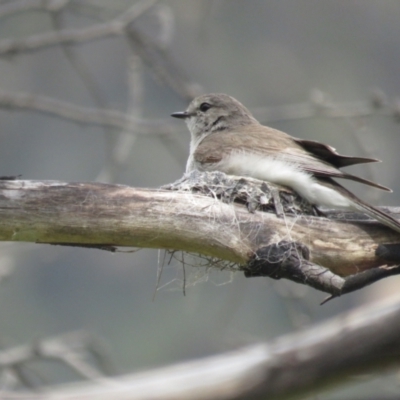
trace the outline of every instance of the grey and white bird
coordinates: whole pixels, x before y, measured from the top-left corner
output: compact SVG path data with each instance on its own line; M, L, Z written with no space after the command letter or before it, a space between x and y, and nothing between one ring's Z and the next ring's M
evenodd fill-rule
M364 212L390 228L400 233L400 222L385 212L363 201L338 183L332 178L341 178L355 181L388 191L392 191L384 186L354 175L341 171L340 168L352 165L380 161L370 158L345 156L338 154L333 147L314 141L295 138L281 131L260 124L252 115L250 111L237 100L225 94L208 94L197 97L191 102L186 111L173 113L173 117L185 120L191 135L190 152L185 172L194 170L205 171L220 171L230 175L247 176L292 188L296 192L315 206Z

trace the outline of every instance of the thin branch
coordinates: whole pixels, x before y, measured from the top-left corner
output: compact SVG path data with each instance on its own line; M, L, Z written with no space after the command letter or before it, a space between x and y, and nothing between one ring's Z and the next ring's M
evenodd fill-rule
M11 2L0 6L0 19L8 17L17 14L34 11L44 11L49 12L59 11L67 6L72 0L14 0Z
M107 106L106 100L100 86L96 81L89 69L77 52L75 47L62 44L61 49L64 55L78 75L92 98L97 109L102 110L106 110ZM112 158L114 145L115 136L111 127L105 125L101 125L105 135L105 140L108 145L106 150L108 155L107 160L107 165L103 167L103 175L101 172L98 180L105 182L113 182L114 178L111 171L115 170L117 165ZM50 13L51 20L56 31L60 31L63 27L63 15L60 11ZM132 129L128 134L124 134L129 137L127 139L137 137L132 134ZM127 114L137 116L132 113L127 113Z
M126 163L130 156L138 136L132 132L136 132L136 126L131 124L118 134L118 136L107 137L107 158L105 164L102 168L96 180L103 182L114 182L123 165ZM144 87L143 89L142 62L138 56L133 55L128 59L127 72L128 78L129 98L127 115L134 117L129 120L133 122L133 118L139 120L142 113L141 107Z
M344 102L340 103L331 101L326 99L326 95L318 91L322 96L317 99L312 95L310 101L279 106L277 107L263 107L253 108L252 110L256 118L263 122L270 122L306 119L318 117L331 118L354 118L369 117L375 115L391 116L396 122L399 118L399 106L396 101L392 102L384 100L378 104L373 94L371 101L367 101Z
M138 119L125 113L114 110L106 110L77 106L71 103L44 96L25 93L0 90L0 108L16 110L28 110L40 112L82 124L91 124L110 127L128 131L133 128L135 134L154 135L166 135L186 130L182 124L173 123L169 119L151 120ZM380 115L398 117L398 111L390 103L378 109L368 105L368 102L338 103L332 104L319 112L313 103L304 102L285 106L253 109L255 116L264 122L269 122L307 118L314 118L319 115L328 118L342 118Z
M63 44L62 43L61 48L64 55L70 64L79 76L94 102L97 108L106 109L106 105L105 96L102 92L100 86L96 81L93 76L88 67L79 56L73 47ZM63 21L62 16L64 15L58 10L52 12L50 16L55 30L58 32L62 29L63 25ZM106 134L112 133L106 130Z
M0 89L0 108L9 109L29 110L43 113L75 122L85 124L92 124L102 126L106 126L120 130L128 130L132 128L134 134L149 135L167 135L175 133L180 128L176 125L168 120L148 120L138 119L130 115L114 110L105 110L81 107L76 105L49 97L24 93L8 92Z
M110 13L114 14L116 9L118 8L118 4L115 2L99 3L91 0L87 0L84 3L83 0L76 0L69 6L68 10L71 14L86 17L95 21L106 21L109 17Z
M67 29L60 31L53 31L35 35L22 39L5 39L0 41L0 56L17 53L31 51L56 45L65 44L81 43L96 40L110 36L120 36L125 34L125 30L128 25L160 0L141 0L121 15L113 20L105 23L96 24L88 28L78 29Z
M141 33L130 24L127 30L126 30L128 42L134 50L150 68L156 78L167 85L188 102L198 95L203 94L200 85L189 83L187 77L170 56L168 52L152 40Z
M199 86L188 83L182 72L161 46L148 38L132 25L133 21L154 5L161 0L142 0L137 3L118 17L108 22L96 24L88 28L78 29L66 29L34 35L23 39L5 39L0 41L0 56L26 52L57 45L67 45L76 44L99 39L110 36L120 36L125 35L129 43L134 45L135 51L150 67L156 77L169 86L181 96L187 100L190 100L200 93Z

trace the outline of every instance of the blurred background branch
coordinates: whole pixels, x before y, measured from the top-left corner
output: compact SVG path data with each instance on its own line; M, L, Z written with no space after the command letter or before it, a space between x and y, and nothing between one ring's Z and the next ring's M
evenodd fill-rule
M103 343L99 340L91 336L86 332L81 331L64 334L57 337L42 339L30 345L23 345L6 349L0 352L0 367L1 371L0 378L2 390L19 389L22 387L33 389L48 384L46 378L42 379L43 371L39 373L38 365L59 363L70 369L78 378L86 380L95 380L101 377L115 375L116 371Z
M121 35L125 34L125 30L128 25L155 4L158 0L143 0L138 2L118 17L108 23L95 25L85 29L81 30L74 29L62 31L52 31L28 37L24 39L3 39L0 43L0 56L36 50L46 47L65 44L76 44L88 41L97 40L112 35ZM56 2L42 1L42 6L32 8L34 9L43 8L44 11L61 12L60 8L51 7L51 3L57 4ZM16 9L17 4L14 4L14 12L18 12L27 11L28 6L25 1L25 4L20 3L20 8ZM5 11L0 8L0 16L6 14L7 16L7 10ZM66 2L61 2L62 6L66 6ZM10 8L10 5L2 6Z
M167 135L172 133L176 127L170 120L156 120L152 119L146 120L140 118L131 113L123 113L116 110L89 108L83 107L44 96L25 93L17 93L7 92L0 90L0 108L9 109L10 111L25 110L33 111L50 115L50 116L62 118L80 124L88 124L99 125L106 128L125 129L132 134L139 135Z
M298 399L352 379L355 375L399 367L399 356L400 300L398 296L385 302L367 307L362 307L347 314L342 315L305 331L285 336L271 342L244 347L228 353L139 373L121 376L112 379L100 379L97 373L87 372L87 368L80 365L75 369L85 377L95 382L50 388L43 394L25 393L3 393L3 399L29 399L33 400L62 399L148 399L255 399L263 398L274 399ZM67 338L46 340L35 349L24 348L13 350L19 355L17 362L24 363L31 358L32 351L38 357L59 358L70 365L68 351L61 356L58 349L63 347ZM10 366L16 362L8 355ZM77 359L74 349L72 358Z

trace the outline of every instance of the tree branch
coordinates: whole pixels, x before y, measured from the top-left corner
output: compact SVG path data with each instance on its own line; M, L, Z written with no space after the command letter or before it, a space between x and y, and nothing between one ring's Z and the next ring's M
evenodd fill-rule
M96 109L74 105L74 104L59 100L50 97L18 92L11 92L0 90L0 108L16 110L29 110L43 113L75 122L85 124L90 124L125 130L129 131L131 126L132 132L139 135L169 135L175 132L179 129L172 122L165 120L146 120L133 117L125 113L116 110L102 109Z
M349 118L364 118L379 115L392 117L396 122L399 122L400 106L398 99L388 100L385 94L379 90L376 90L371 93L371 98L363 101L343 102L337 102L330 99L328 94L317 89L311 92L309 101L272 107L258 107L252 109L255 118L265 123L294 120L306 119L318 117L335 119L338 118L344 119Z
M135 400L146 399L224 399L296 399L328 388L335 384L343 383L360 374L374 372L381 372L385 369L394 368L400 366L400 299L396 298L377 305L365 307L338 317L302 332L282 337L268 343L254 345L224 354L139 373L122 376L112 380L100 379L94 382L52 388L43 393L2 393L2 399L38 400L95 399Z
M36 341L32 344L19 346L14 347L0 351L0 366L1 378L6 373L10 373L18 376L18 381L28 387L35 388L37 385L32 382L30 378L25 376L25 370L35 363L46 362L60 363L68 367L72 370L81 378L94 380L109 375L115 375L116 372L112 362L106 353L100 341L85 332L81 331L79 332L73 332L59 336Z
M26 12L37 11L53 12L58 11L67 6L71 0L14 0L6 4L2 4L0 7L0 19L8 17L17 14Z
M294 243L300 243L308 249L307 261L323 266L335 274L343 276L350 275L386 264L398 264L398 257L391 260L384 251L378 257L377 249L385 245L384 250L394 254L389 245L396 247L400 240L398 233L371 221L354 221L336 220L299 214L285 215L283 219L270 212L251 212L242 204L227 204L217 199L180 191L175 192L157 189L138 189L125 186L94 183L72 183L45 181L0 180L0 240L61 244L129 246L180 250L218 258L244 266L256 255L259 249L289 239ZM263 201L273 204L274 200L266 192ZM288 193L287 189L280 189L283 194Z
M31 35L30 37L21 39L4 39L0 41L0 56L3 55L25 52L61 44L67 44L80 43L99 39L110 36L119 36L125 34L125 30L128 25L160 0L143 0L138 2L118 17L109 22L96 24L88 28L78 29L67 29L59 31L53 31L35 35Z

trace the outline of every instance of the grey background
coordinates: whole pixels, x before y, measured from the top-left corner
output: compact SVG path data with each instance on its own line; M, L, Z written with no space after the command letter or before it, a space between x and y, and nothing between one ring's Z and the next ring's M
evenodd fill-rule
M83 328L103 338L120 372L134 371L217 353L249 343L268 340L389 294L400 282L392 278L356 293L319 306L325 295L299 285L262 279L246 279L241 275L187 267L188 285L183 297L181 265L176 261L164 267L159 290L153 300L157 271L165 254L156 250L111 254L100 251L39 245L1 244L0 264L12 268L12 274L0 287L0 340L4 348L60 333ZM159 2L159 8L144 15L134 23L155 40L160 36L165 40L165 51L190 82L198 84L203 92L225 92L237 98L249 108L276 107L308 101L316 88L338 103L369 100L373 89L380 88L392 102L400 93L400 2L387 0L267 1L197 1L171 0ZM0 109L0 175L22 175L24 179L79 181L96 181L120 132L113 130L113 140L101 127L79 124L30 111ZM344 154L371 155L384 160L383 164L353 168L355 172L394 188L394 194L379 193L356 184L350 186L357 194L378 204L400 205L400 186L397 176L400 149L399 126L390 115L357 119L335 119L319 118L275 121L270 124L291 134L331 144ZM169 113L186 109L187 100L156 78L147 64L138 65L140 81L129 90L128 62L132 48L121 36L70 47L76 56L88 69L107 108L128 111L131 97L140 89L141 118L169 120ZM95 101L60 48L51 48L0 59L0 89L44 95L86 107L96 107ZM127 161L116 171L114 182L140 187L157 187L177 179L183 174L190 137L182 121L171 121L177 128L166 142L156 136L136 138ZM51 18L46 12L29 12L0 20L0 39L22 37L54 29ZM390 394L399 392L397 376L386 378L361 378L344 390L328 393L318 398L347 398L351 394ZM135 1L81 1L100 8L105 21L118 15ZM90 15L80 15L67 9L61 17L65 27L82 28L101 21ZM60 382L66 380L65 371L53 369L46 372Z

